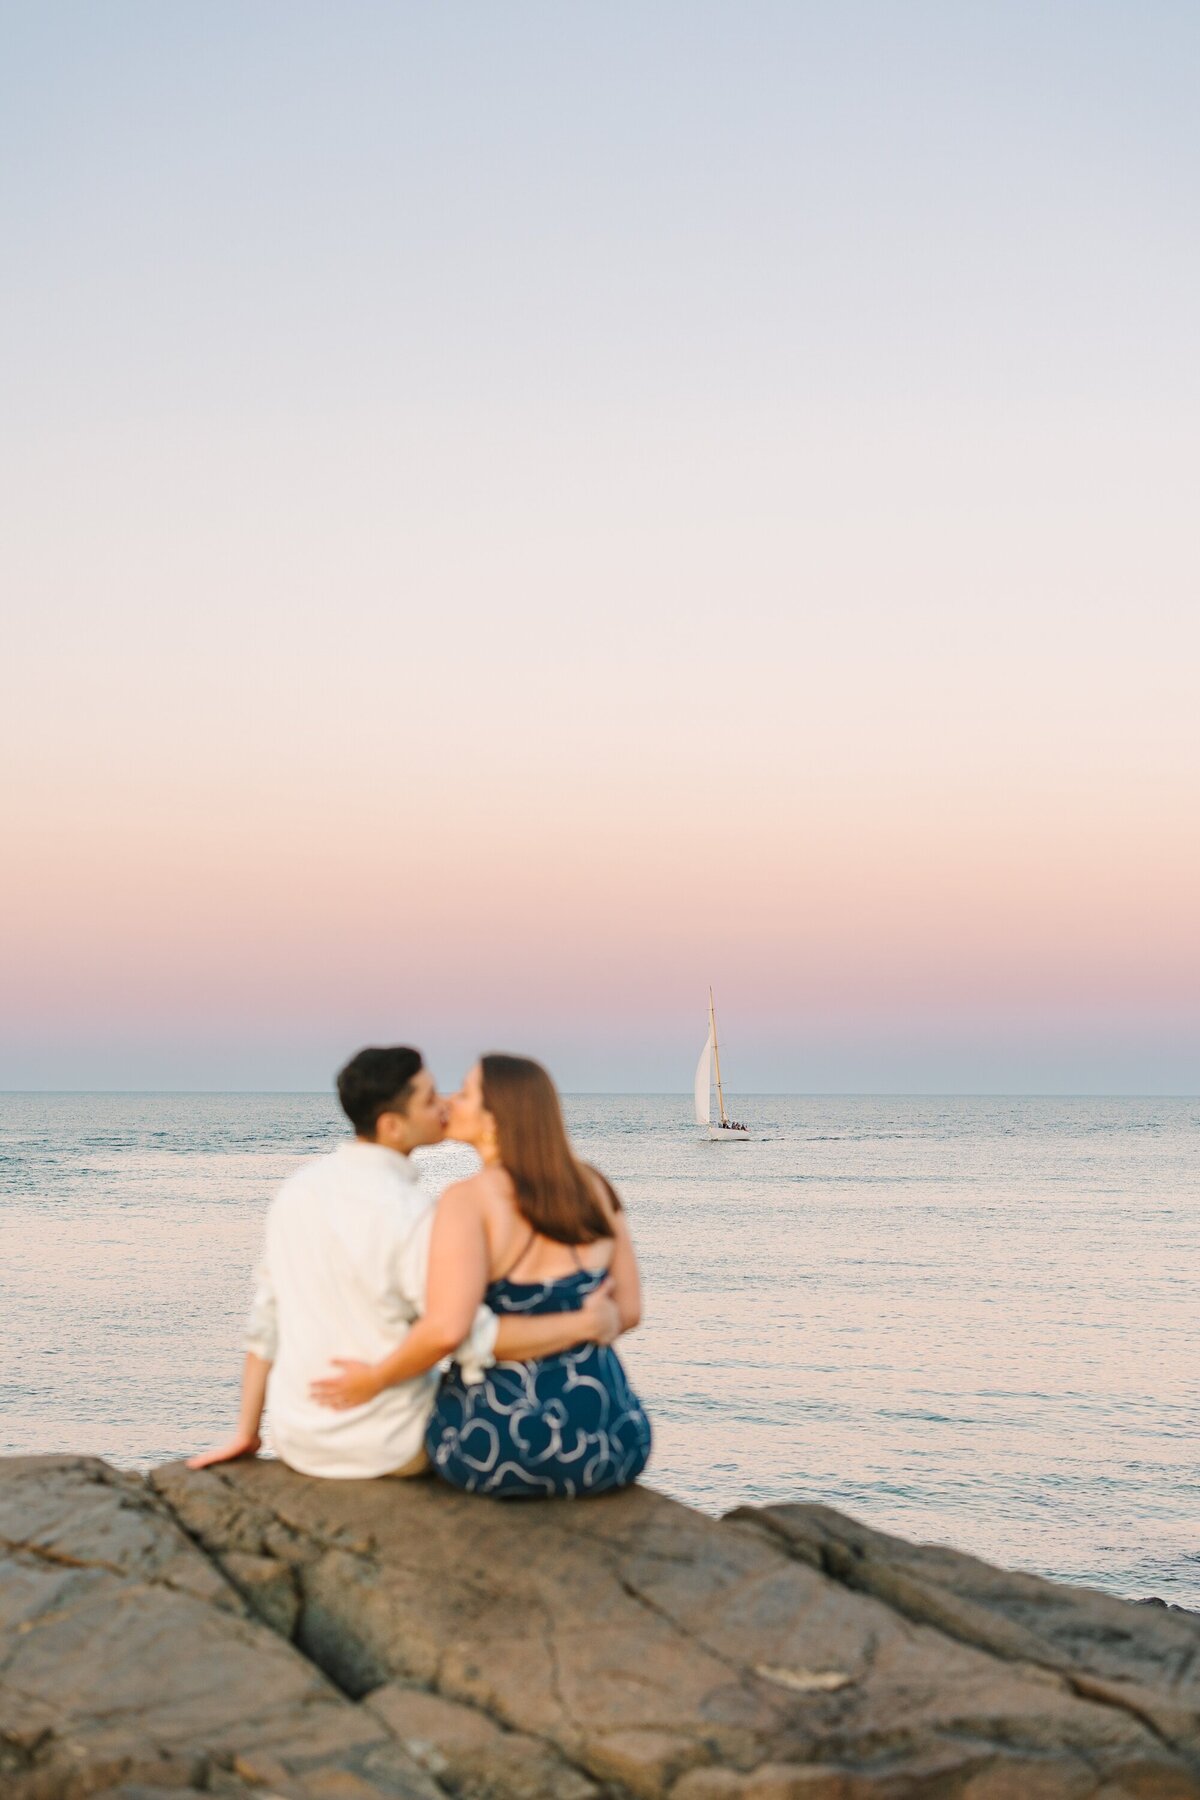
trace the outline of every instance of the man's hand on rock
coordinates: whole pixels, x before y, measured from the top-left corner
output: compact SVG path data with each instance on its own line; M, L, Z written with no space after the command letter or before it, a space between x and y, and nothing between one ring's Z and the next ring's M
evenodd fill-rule
M188 1459L186 1465L189 1469L198 1470L211 1466L256 1455L261 1447L261 1439L257 1434L252 1436L238 1435L224 1446L198 1454Z

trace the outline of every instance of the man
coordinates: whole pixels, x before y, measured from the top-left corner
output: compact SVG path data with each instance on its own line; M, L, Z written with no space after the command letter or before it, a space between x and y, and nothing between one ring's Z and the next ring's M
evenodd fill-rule
M437 1370L382 1391L375 1399L346 1413L323 1407L310 1398L310 1384L339 1354L374 1363L388 1353L423 1310L433 1204L421 1188L409 1152L444 1137L444 1113L433 1081L418 1051L406 1047L360 1051L338 1074L338 1098L357 1135L331 1153L307 1162L284 1182L269 1211L249 1326L237 1432L228 1444L188 1459L193 1470L257 1453L269 1381L272 1441L281 1459L302 1473L335 1479L418 1474L426 1467L423 1438L438 1380ZM616 1303L602 1290L576 1312L533 1317L496 1317L483 1306L456 1357L465 1368L488 1366L495 1360L529 1361L589 1341L611 1342L620 1331Z

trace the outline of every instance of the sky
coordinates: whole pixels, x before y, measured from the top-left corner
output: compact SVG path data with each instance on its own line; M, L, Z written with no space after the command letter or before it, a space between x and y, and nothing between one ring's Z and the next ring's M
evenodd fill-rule
M362 1042L418 1042L446 1081L488 1046L540 1054L569 1090L687 1090L713 984L731 1092L1198 1092L1200 1088L1200 538L1196 517L1200 438L1200 10L1186 4L730 1L465 4L0 0L0 572L4 621L0 681L0 1087L315 1088Z

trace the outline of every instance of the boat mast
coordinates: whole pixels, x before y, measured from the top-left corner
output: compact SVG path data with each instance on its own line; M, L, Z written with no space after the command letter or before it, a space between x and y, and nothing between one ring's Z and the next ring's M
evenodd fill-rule
M728 1123L724 1104L720 1070L719 1055L712 988L710 986L710 1030L713 1052L720 1118L722 1124Z

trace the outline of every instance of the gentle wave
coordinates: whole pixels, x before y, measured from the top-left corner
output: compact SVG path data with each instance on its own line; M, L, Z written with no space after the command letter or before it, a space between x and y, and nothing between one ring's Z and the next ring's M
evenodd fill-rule
M1200 1383L1195 1371L1194 1276L1200 1239L1200 1104L1187 1100L737 1099L756 1136L733 1155L697 1136L681 1096L610 1096L567 1100L578 1147L624 1192L644 1265L647 1322L628 1342L627 1361L657 1426L651 1482L710 1510L793 1497L829 1503L914 1538L947 1541L992 1558L1129 1593L1200 1604L1200 1544L1194 1522ZM13 1095L0 1097L0 1229L10 1354L0 1378L7 1452L73 1448L144 1466L220 1437L233 1418L240 1324L265 1207L276 1184L298 1160L330 1146L342 1132L332 1097L320 1095ZM455 1147L428 1155L431 1178L452 1179L471 1165Z

